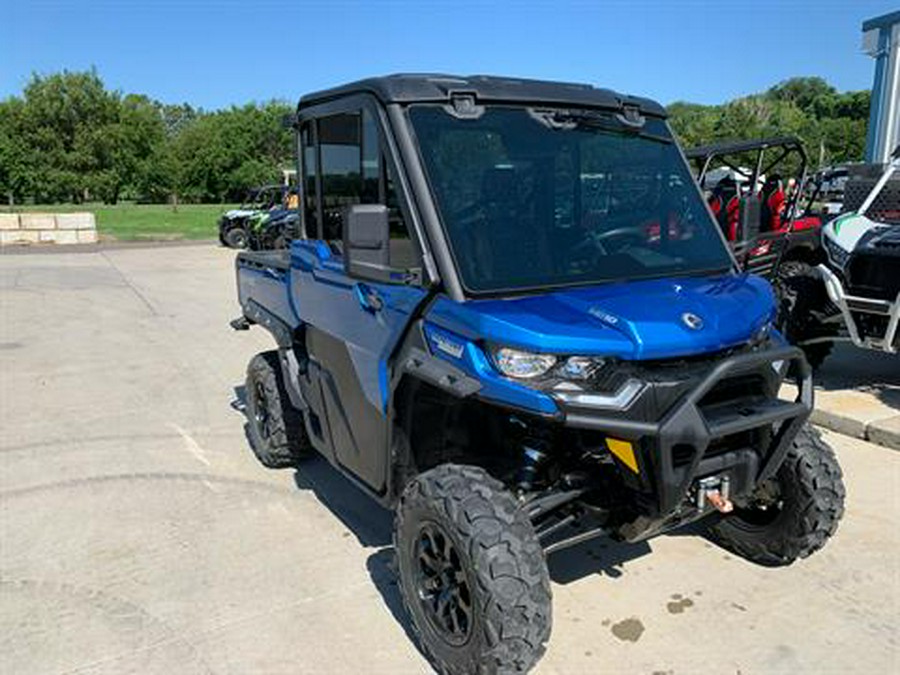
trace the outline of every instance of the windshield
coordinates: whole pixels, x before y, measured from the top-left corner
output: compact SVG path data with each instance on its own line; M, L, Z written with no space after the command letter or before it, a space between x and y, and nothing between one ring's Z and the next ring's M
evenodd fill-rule
M466 119L454 116L441 106L419 105L409 111L432 188L464 287L471 293L510 291L727 270L733 263L664 121L648 117L642 127L631 126L611 114L594 111L534 110L488 106L479 117Z

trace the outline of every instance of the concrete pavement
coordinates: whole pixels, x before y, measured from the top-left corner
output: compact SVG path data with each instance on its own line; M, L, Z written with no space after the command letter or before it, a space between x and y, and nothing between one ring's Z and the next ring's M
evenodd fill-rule
M393 577L389 513L379 510L322 461L314 459L296 471L267 471L255 461L244 437L240 398L244 367L254 352L272 347L265 332L232 333L226 323L237 314L233 283L233 253L205 245L0 257L0 673L216 673L429 673L429 667L410 640ZM631 546L597 541L551 557L555 613L553 638L537 673L883 673L899 671L900 539L900 456L861 440L828 433L846 473L848 513L835 539L820 553L787 569L757 568L686 532Z
M815 389L815 409L811 417L815 424L842 434L870 441L885 447L900 450L900 356L856 348L848 343L836 345L834 351L814 377ZM786 383L783 392L784 397L793 398L796 394L796 387Z
M816 409L813 419L816 423L836 431L895 449L900 450L900 356L859 349L845 343L836 346L833 353L815 376L817 391Z

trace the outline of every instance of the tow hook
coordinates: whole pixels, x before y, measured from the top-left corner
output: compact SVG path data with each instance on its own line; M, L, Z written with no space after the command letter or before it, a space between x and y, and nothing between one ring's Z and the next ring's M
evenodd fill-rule
M718 491L714 490L706 491L706 500L721 513L728 513L733 511L734 506L730 499L724 496Z
M703 478L698 482L696 504L698 509L704 509L707 503L711 505L721 513L731 513L735 507L729 497L730 489L730 482L727 476L722 477L711 477Z

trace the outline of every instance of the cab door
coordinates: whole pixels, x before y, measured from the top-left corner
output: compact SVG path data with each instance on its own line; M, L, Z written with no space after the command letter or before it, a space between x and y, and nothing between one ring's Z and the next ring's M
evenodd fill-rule
M319 369L318 386L326 419L320 425L334 462L355 475L376 492L382 492L386 484L388 451L389 360L427 291L419 285L389 284L355 280L346 273L341 242L345 208L353 204L383 204L389 207L392 226L391 266L414 267L417 257L406 226L409 210L395 192L395 166L385 151L384 132L374 104L365 104L307 120L301 131L304 183L304 226L308 239L292 243L292 301L306 327L306 344L310 359Z

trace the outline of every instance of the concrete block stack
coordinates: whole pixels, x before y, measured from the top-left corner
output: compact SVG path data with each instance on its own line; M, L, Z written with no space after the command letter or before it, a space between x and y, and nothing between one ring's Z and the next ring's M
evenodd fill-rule
M47 213L5 213L0 215L0 246L23 244L41 244L48 243L61 244L96 243L98 238L94 213L61 213L57 214Z

